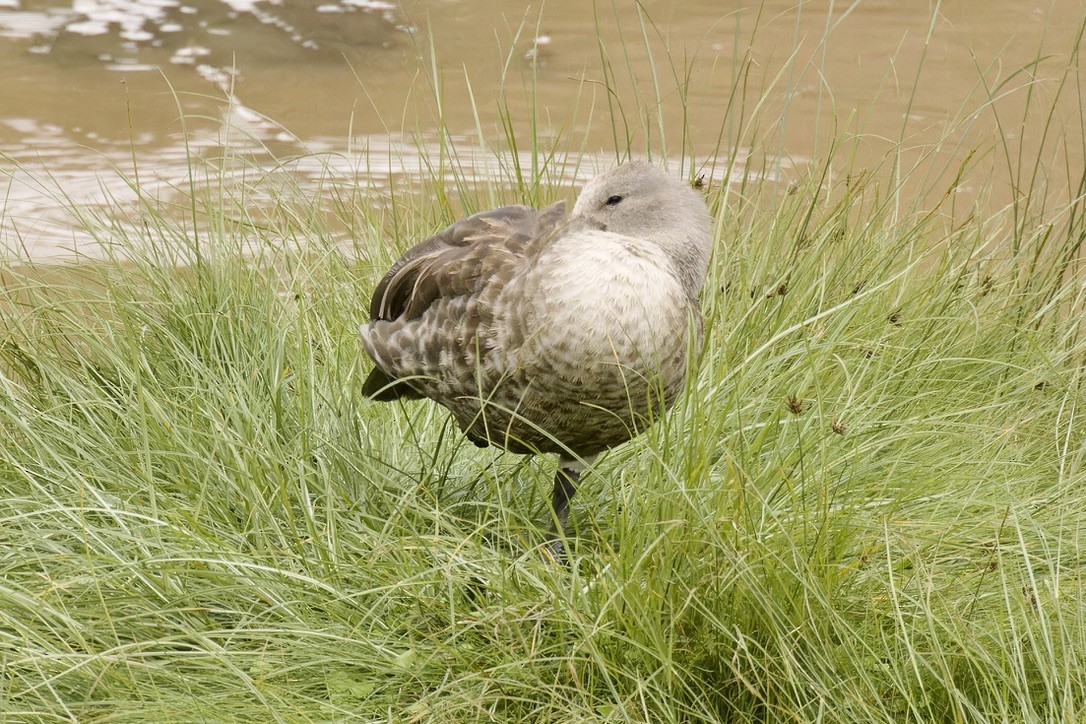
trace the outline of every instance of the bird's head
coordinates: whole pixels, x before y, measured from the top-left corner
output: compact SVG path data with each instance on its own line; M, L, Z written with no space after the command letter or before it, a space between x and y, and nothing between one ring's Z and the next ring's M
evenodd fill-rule
M704 282L711 248L711 218L704 199L688 185L648 162L634 161L618 166L594 178L583 188L572 210L572 224L645 240L658 245L672 260L692 295L696 295Z

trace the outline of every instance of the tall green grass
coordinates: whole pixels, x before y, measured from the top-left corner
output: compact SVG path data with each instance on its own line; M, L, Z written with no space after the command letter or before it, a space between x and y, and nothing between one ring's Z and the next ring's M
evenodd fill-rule
M372 287L397 252L468 207L569 197L556 164L576 141L528 141L537 163L502 165L504 179L479 185L457 173L456 148L442 131L444 166L417 182L400 181L383 203L331 186L314 198L276 175L194 189L188 215L145 199L130 225L85 221L128 257L59 268L20 261L4 268L0 348L0 718L9 721L195 721L1074 722L1086 717L1086 441L1077 410L1083 394L1082 192L1028 182L1011 206L961 218L945 179L909 201L901 174L841 173L842 150L830 151L787 187L749 173L740 183L706 190L718 220L716 261L704 299L708 334L684 397L663 421L589 470L574 505L568 568L543 555L551 463L476 450L432 404L373 405L358 395L368 364L356 336ZM735 101L736 113L722 118L720 154L704 165L730 166L729 146L772 146ZM660 123L647 111L617 155L633 152ZM1019 172L1009 134L994 148ZM684 66L669 57L658 69L682 79ZM644 42L653 43L651 21L640 15Z

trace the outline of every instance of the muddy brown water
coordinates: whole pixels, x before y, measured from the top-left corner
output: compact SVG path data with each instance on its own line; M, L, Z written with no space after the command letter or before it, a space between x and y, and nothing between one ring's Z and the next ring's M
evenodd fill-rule
M1083 163L1081 78L1074 74L1060 92L1061 73L1082 67L1074 53L1086 12L1086 0L952 0L944 3L894 0L724 2L717 0L618 2L552 0L540 5L459 0L68 0L0 0L0 256L63 257L96 251L68 207L131 203L134 193L117 173L132 174L134 156L148 193L167 200L187 183L187 153L214 158L226 151L267 169L279 158L304 157L289 167L305 189L332 175L373 189L376 197L393 176L425 174L419 155L434 151L440 118L462 157L483 176L493 172L492 159L508 151L503 116L523 149L531 137L532 116L545 143L555 138L570 154L560 171L576 180L612 163L628 135L634 148L678 164L681 157L720 178L722 169L705 167L709 157L732 158L769 177L787 179L825 156L834 137L849 140L840 163L863 169L900 147L905 163L920 161L918 188L951 184L958 166L968 157L977 168L956 189L964 204L1005 203L1015 193L1000 137L1025 159L1037 158L1052 190L1077 183ZM1054 105L1054 122L1045 137L1043 119ZM1028 98L1033 112L1022 125Z

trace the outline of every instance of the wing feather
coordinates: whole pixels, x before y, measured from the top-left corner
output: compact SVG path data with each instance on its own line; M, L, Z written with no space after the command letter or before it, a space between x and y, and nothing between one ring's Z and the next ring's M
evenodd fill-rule
M479 213L458 221L408 250L391 268L375 289L370 306L371 321L418 318L437 298L473 293L486 280L541 248L566 219L565 204L561 202L540 210L524 206L510 206Z
M438 299L477 293L491 279L508 275L516 266L537 253L565 228L567 217L564 203L558 203L540 210L524 206L510 206L480 213L458 221L408 250L390 269L375 289L370 305L370 322L418 319ZM419 398L423 395L407 383L402 382L378 365L370 373L363 385L363 393L377 401Z

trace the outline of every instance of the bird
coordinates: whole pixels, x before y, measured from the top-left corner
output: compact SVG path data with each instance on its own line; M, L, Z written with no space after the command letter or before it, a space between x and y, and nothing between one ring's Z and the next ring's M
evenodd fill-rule
M362 393L376 402L428 398L448 409L466 437L480 447L493 446L518 454L557 454L559 458L551 495L552 531L548 539L559 557L571 502L583 471L603 452L640 434L677 399L692 361L688 356L703 333L699 299L707 274L712 245L712 218L704 198L686 183L645 160L621 163L588 181L569 212L562 201L540 209L518 205L487 210L459 220L409 249L388 271L372 293L369 322L360 327L362 346L375 365L363 384Z

